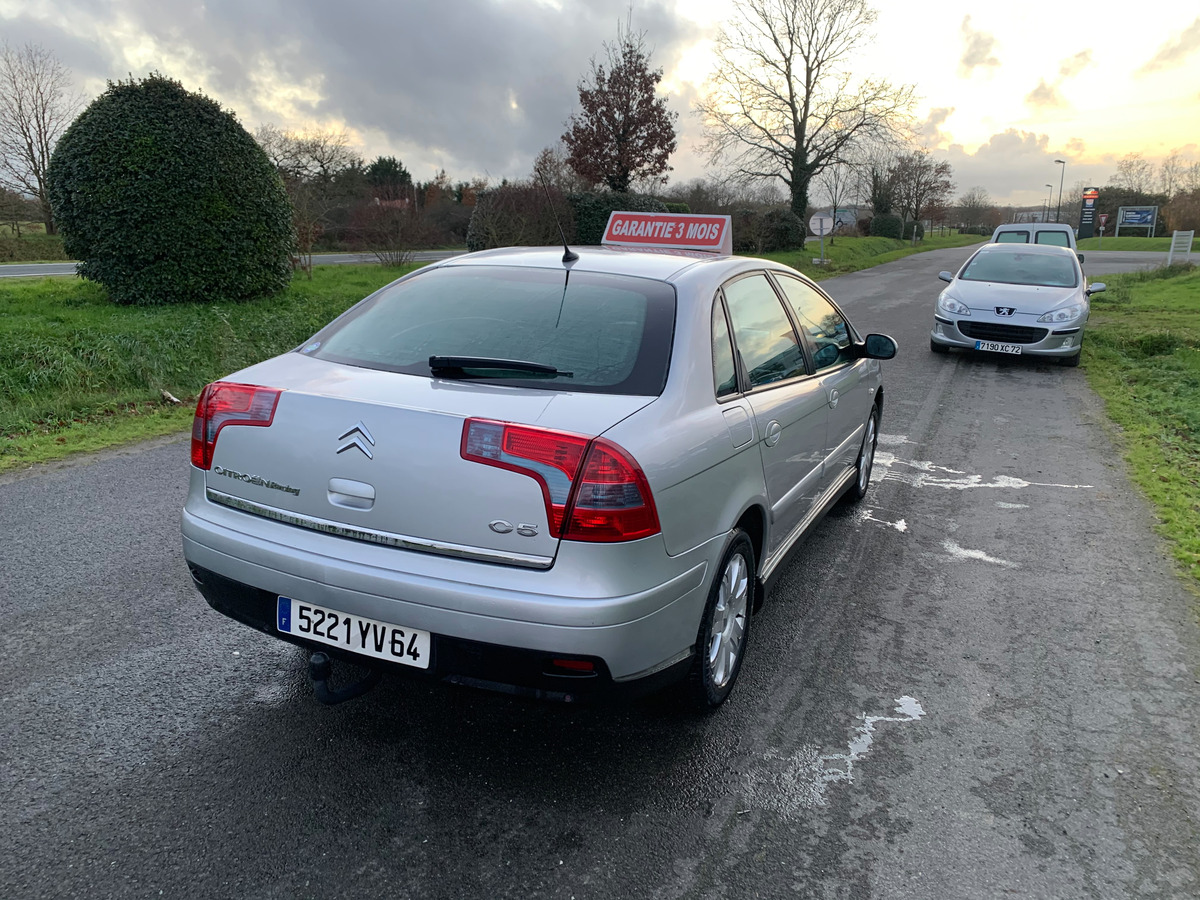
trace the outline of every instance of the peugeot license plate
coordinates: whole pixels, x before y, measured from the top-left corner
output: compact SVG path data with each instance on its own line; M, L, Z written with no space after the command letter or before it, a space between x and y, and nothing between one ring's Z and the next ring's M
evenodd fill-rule
M1020 355L1022 351L1022 346L1015 344L1009 344L990 341L976 340L974 349L978 350Z
M277 627L280 632L317 641L362 655L424 669L429 667L431 637L427 632L382 622L328 609L279 595L277 610Z

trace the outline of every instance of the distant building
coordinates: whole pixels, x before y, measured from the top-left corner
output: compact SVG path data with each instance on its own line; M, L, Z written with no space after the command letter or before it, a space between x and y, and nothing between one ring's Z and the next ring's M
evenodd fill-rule
M846 234L854 232L859 217L866 213L856 206L842 206L835 210L829 207L818 209L816 215L834 218L833 234Z

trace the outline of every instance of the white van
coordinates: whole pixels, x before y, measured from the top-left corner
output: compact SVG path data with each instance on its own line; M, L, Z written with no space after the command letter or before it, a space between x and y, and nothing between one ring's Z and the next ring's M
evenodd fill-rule
M1071 226L1063 223L1035 223L1016 223L1000 225L994 231L991 239L991 243L1031 243L1066 247L1075 251L1082 263L1084 257L1078 253L1075 233Z

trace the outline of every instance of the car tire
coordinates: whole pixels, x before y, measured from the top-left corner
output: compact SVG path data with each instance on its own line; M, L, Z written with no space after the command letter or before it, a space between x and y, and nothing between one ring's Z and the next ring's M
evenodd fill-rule
M1069 357L1059 357L1059 365L1067 367L1078 367L1081 359L1081 351Z
M746 651L755 586L755 553L748 535L740 529L735 529L731 540L723 556L709 593L697 635L695 655L687 684L688 699L693 707L706 711L716 709L728 698L739 674Z
M946 354L950 351L948 347L939 344L931 338L930 341L930 351L936 354Z
M866 495L869 488L878 439L879 411L878 406L873 405L867 422L862 445L855 467L855 480L843 496L847 503L854 504L862 501Z

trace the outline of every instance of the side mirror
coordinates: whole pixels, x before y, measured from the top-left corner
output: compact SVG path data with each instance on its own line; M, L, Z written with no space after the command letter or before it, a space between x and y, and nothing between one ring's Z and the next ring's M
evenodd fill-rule
M1097 283L1087 288L1087 294L1090 295L1106 291L1106 283Z
M1084 263L1085 257L1083 253L1081 253L1077 252L1076 254L1078 259L1080 263Z
M954 276L951 272L947 271L942 271L938 273L938 278L943 281L948 283L952 282Z
M894 358L897 352L897 345L893 338L886 335L873 333L866 336L862 346L861 355L868 358L885 360Z

